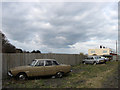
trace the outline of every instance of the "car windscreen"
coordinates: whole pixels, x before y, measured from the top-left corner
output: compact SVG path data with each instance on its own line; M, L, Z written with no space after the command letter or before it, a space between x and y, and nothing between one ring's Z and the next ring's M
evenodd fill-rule
M40 60L36 63L35 67L36 66L44 66L44 61Z
M53 65L58 65L60 64L56 61L53 61Z
M98 57L100 56L96 57L96 59L100 59L105 57Z
M33 60L31 64L30 65L30 66L34 66L36 62L36 60Z

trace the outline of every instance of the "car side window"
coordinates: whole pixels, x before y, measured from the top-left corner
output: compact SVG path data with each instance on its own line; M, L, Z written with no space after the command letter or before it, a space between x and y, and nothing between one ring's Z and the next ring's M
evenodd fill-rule
M46 61L46 65L44 66L52 66L52 62L50 61Z
M44 61L38 61L36 65L34 66L44 66Z
M55 61L53 61L53 65L60 65Z

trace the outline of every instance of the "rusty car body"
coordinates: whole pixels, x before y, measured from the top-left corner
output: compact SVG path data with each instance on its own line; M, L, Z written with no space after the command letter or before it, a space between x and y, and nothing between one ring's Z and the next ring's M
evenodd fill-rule
M62 74L65 74L72 71L71 69L71 65L59 64L56 60L52 59L34 59L31 64L30 64L26 66L21 66L13 68L12 68L8 71L8 75L12 77L17 77L19 79L25 80L26 78L36 76L41 76L54 75L56 77L60 78L64 75Z

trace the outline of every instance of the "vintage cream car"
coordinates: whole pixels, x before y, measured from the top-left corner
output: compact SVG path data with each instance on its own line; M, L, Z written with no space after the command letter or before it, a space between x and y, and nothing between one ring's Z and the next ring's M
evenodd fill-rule
M71 65L59 64L56 60L52 59L36 59L32 61L32 63L27 66L21 66L13 68L12 68L8 71L8 75L12 77L17 77L19 79L24 80L28 78L28 77L39 76L54 75L59 78L60 78L64 75L63 74L73 71L71 69Z

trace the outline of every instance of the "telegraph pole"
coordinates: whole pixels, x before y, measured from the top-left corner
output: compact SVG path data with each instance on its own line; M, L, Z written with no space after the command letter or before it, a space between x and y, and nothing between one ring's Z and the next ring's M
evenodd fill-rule
M0 89L2 89L2 33L0 31Z
M116 61L118 61L117 49L117 39L116 42Z

